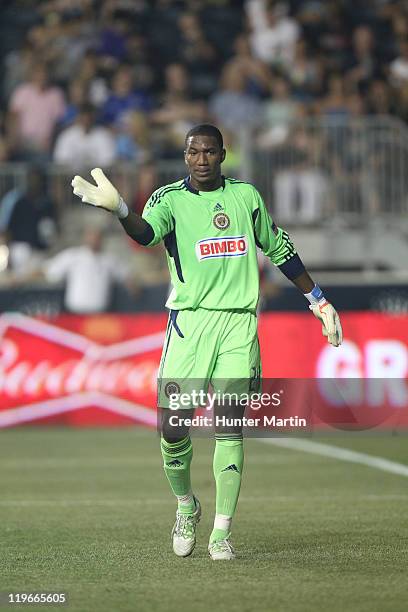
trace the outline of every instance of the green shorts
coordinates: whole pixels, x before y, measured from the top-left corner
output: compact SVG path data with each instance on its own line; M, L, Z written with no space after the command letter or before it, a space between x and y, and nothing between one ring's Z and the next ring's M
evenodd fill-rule
M210 383L214 391L225 393L246 393L258 391L261 372L259 343L257 331L257 319L255 314L249 311L221 311L201 309L193 310L187 309L179 311L170 311L165 341L160 364L158 382L158 406L164 408L169 407L169 397L175 393L190 393L194 390L207 392ZM193 402L188 408L195 407L203 404Z

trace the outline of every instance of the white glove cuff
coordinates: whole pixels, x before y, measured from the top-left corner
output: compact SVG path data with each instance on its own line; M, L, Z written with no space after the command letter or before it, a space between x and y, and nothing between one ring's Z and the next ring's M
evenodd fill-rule
M310 303L312 305L322 303L326 301L326 299L324 296L322 291L318 285L315 285L315 286L311 292L304 294L306 298Z
M118 207L115 213L119 219L123 219L127 217L129 214L129 210L126 204L122 198L123 197L120 197Z

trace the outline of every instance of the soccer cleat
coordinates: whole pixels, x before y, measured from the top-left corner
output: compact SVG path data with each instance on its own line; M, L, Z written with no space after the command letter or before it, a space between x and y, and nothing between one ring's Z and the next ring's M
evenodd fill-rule
M209 544L208 549L209 554L212 560L232 560L236 558L235 552L229 540L229 536L222 540L216 541Z
M180 557L187 557L193 552L196 542L196 527L201 517L201 506L199 500L194 496L196 507L194 514L190 515L181 514L177 509L176 516L176 521L173 527L172 532L173 552Z

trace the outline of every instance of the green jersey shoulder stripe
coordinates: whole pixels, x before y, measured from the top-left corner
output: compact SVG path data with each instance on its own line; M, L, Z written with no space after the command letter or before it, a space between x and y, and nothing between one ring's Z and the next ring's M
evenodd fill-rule
M169 193L175 191L180 191L187 188L183 185L179 186L169 186L159 192L155 192L151 197L150 201L150 205L153 206L159 203L164 196Z
M161 193L160 195L153 195L148 204L152 207L159 203L165 195L174 191L179 191L183 189L184 188L181 187L177 188L173 188Z
M187 188L185 187L184 183L180 185L174 184L168 185L153 193L151 197L149 202L150 206L153 206L159 203L164 196L165 195L173 191L179 191Z
M167 184L160 187L154 192L155 194L159 195L164 191L165 191L170 188L175 188L179 187L183 185L183 179L181 179L181 180L173 182L174 183Z

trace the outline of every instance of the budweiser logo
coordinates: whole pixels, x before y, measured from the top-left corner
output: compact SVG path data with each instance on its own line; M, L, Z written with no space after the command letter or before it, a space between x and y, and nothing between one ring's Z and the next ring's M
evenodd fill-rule
M199 261L210 258L245 256L248 251L248 241L246 236L231 236L229 237L222 237L208 238L197 242L195 248L197 257Z
M31 420L42 416L93 405L103 407L151 424L155 424L155 416L153 412L158 364L158 352L162 345L164 335L162 331L141 337L106 345L96 343L82 335L43 321L17 314L3 316L0 320L0 407L7 412L0 412L0 426L20 421L21 414L26 414L24 420ZM149 408L139 403L145 401ZM148 356L154 350L156 354Z

